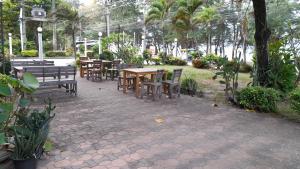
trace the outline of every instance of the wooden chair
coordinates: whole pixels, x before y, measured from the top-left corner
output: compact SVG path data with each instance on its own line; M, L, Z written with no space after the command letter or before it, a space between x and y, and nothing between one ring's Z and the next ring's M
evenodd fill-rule
M88 57L80 57L80 73L80 77L84 77L85 74L87 74L88 64L83 64L81 61L88 60Z
M175 90L177 95L178 95L179 98L180 96L180 91L181 87L180 80L182 73L182 69L175 69L174 68L173 73L171 80L164 81L162 82L165 87L168 88L168 92L169 98L172 98L173 94L174 89Z
M89 81L89 78L91 78L93 82L94 81L98 79L101 80L102 80L102 60L94 60L91 68L88 68L87 78Z
M145 94L144 88L146 85L147 89L147 95L149 94L150 90L151 89L153 100L154 101L156 96L158 95L160 99L161 98L162 92L162 79L164 74L164 70L157 70L157 72L154 76L153 81L149 82L142 82L141 85L141 97L142 99Z
M118 69L119 72L118 81L117 89L120 90L120 88L123 88L123 81L124 77L122 73L122 69L133 68L137 68L137 66L136 65L128 64L119 64ZM134 87L136 77L134 76L128 75L126 81L127 79L127 84L129 89L134 89L135 85Z
M121 61L119 60L115 60L113 61L112 62L112 68L110 68L106 70L106 81L108 77L112 79L110 80L114 80L115 77L116 79L119 75L118 64L119 66Z

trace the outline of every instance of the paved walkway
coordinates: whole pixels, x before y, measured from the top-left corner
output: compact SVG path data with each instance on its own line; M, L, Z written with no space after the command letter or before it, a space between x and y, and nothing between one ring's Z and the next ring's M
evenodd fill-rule
M97 169L227 169L300 169L300 124L294 123L281 119L275 118L268 114L260 114L241 110L228 106L213 107L211 102L205 99L184 96L180 98L171 100L164 98L159 101L153 102L149 99L136 99L133 94L126 95L116 90L116 82L106 81L99 83L88 82L84 79L79 79L79 94L78 98L65 96L58 97L54 100L57 104L56 117L52 123L50 137L55 143L55 149L46 159L39 162L39 169L86 169L90 168ZM49 95L56 95L52 91Z

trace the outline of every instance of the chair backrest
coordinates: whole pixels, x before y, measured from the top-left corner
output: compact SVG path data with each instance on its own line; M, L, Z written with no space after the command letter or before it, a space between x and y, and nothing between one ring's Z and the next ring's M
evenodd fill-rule
M94 60L93 63L93 68L97 69L101 69L102 65L102 60Z
M182 69L174 69L173 72L172 79L171 79L173 83L179 83L180 81L180 80L182 73Z
M161 83L162 81L162 79L164 74L164 70L157 70L157 74L156 72L154 79L154 83Z
M118 66L121 62L120 60L113 60L112 62L112 66L113 68L117 68Z
M88 57L80 57L80 60L88 60Z
M29 72L35 76L40 81L46 82L47 81L59 81L63 78L65 79L70 77L68 76L73 76L71 80L75 80L76 74L76 67L74 66L51 66L47 67L41 66L37 66L33 67L24 67L24 72ZM55 79L53 79L53 77L58 77Z

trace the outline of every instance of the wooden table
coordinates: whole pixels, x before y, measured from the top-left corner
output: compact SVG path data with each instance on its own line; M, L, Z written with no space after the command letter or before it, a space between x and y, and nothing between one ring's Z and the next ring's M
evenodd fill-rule
M89 64L92 64L95 59L91 59L93 60L81 60L80 63L80 77L81 77L83 78L85 73L85 69L87 69ZM102 60L102 67L104 67L104 65L111 64L112 62L113 61L106 60ZM85 65L87 68L84 68Z
M123 82L123 92L126 93L127 93L128 84L127 86L127 80L126 80L128 75L135 75L136 78L135 83L135 89L136 97L139 97L140 95L140 86L139 88L140 79L139 77L147 75L151 75L151 78L153 78L155 74L156 74L158 69L152 68L132 68L128 69L123 69L123 77L124 75ZM166 72L165 70L163 79L166 80L167 76L166 77L167 70Z

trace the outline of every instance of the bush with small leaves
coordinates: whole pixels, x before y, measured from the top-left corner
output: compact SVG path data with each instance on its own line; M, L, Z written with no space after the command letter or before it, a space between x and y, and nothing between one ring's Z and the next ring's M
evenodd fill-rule
M65 57L66 56L66 52L62 51L49 51L45 53L45 56L48 57Z
M279 100L280 96L279 97L279 92L274 89L270 88L260 87L261 86L257 86L253 87L247 87L241 90L238 94L238 103L243 107L248 109L261 111L264 112L275 112L277 109L276 105Z
M209 68L209 64L206 60L202 59L198 58L200 59L195 59L192 61L193 67L201 69L204 69Z
M300 88L296 88L298 89L293 90L289 95L290 100L291 108L297 112L300 113Z
M37 57L38 55L38 51L36 50L23 50L21 53L22 56L25 57Z
M186 77L186 78L182 80L181 85L181 91L183 94L187 94L193 96L196 94L198 88L198 84L195 79L188 77Z
M161 58L157 58L159 57L155 58L151 58L151 61L155 63L155 65L160 65L161 63Z

